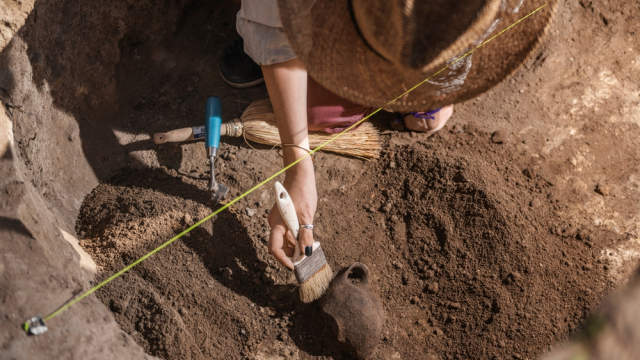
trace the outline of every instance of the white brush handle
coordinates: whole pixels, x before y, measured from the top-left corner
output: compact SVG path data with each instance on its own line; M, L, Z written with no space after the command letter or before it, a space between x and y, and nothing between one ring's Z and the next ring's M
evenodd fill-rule
M294 264L300 260L300 246L298 241L298 237L300 225L294 205L288 193L282 184L276 181L275 183L276 197L276 202L280 213L287 226L291 232L295 240L295 250L293 258Z

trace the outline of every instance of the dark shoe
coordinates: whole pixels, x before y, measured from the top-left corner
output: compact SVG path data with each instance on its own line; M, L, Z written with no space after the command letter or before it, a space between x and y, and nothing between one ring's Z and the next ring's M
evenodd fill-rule
M223 80L230 85L237 88L245 88L257 85L264 82L261 67L250 58L244 51L243 38L238 38L232 42L226 47L220 70Z

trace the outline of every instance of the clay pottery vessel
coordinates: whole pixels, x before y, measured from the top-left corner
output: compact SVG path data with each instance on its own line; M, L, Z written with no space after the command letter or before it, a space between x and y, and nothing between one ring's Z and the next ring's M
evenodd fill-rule
M384 311L381 303L374 293L369 290L369 270L366 265L357 262L343 269L336 275L320 302L321 309L326 320L330 325L340 344L348 351L358 358L363 360L371 358L375 351L380 340L384 321Z

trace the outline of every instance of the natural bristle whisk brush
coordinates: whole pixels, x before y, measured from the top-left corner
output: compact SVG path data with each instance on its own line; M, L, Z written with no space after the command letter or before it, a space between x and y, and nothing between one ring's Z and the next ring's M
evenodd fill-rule
M243 137L247 140L262 144L280 146L280 138L272 106L269 98L256 101L249 105L240 117L221 124L220 135L230 137ZM322 151L330 152L363 158L378 158L381 150L379 134L375 127L369 122L365 123L328 143L325 143L336 135L334 134L310 131L309 136L310 147L314 149L323 144ZM196 126L187 128L178 129L163 133L155 133L152 140L157 144L162 144L168 142L179 142L196 140L204 138L204 126Z
M307 257L302 253L298 238L300 226L293 203L282 183L275 181L276 197L276 202L281 215L287 226L291 232L295 240L295 251L292 260L294 264L294 273L299 284L299 295L302 302L307 303L313 302L322 296L327 289L333 277L333 273L327 261L319 242L314 241L312 255Z

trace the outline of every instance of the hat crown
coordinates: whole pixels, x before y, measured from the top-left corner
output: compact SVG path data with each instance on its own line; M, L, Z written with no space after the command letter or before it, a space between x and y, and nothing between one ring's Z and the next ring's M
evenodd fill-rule
M467 48L487 30L498 12L501 0L465 0L461 1L449 0L351 0L353 15L359 31L369 46L379 54L388 60L399 65L418 70L427 71L430 64L447 61Z

